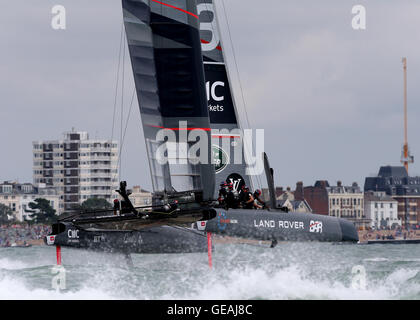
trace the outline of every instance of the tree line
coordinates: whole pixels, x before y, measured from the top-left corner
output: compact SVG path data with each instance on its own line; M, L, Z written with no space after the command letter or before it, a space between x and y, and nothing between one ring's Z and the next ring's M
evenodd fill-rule
M28 204L30 210L27 210L29 219L24 222L38 224L51 224L57 222L59 216L56 215L56 210L51 206L50 201L43 198L38 198ZM74 206L73 210L85 212L97 210L107 210L112 209L112 206L107 200L98 198L90 198L85 201L80 205ZM14 213L11 208L3 204L0 204L0 224L8 224L17 222L15 218Z

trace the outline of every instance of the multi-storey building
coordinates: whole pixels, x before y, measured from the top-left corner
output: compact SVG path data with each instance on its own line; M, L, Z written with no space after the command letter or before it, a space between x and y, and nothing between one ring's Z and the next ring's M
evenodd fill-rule
M314 186L308 186L304 187L301 181L297 182L296 187L294 194L296 200L306 200L309 205L312 209L313 213L318 214L327 215L329 214L328 197L328 193L327 188L329 188L329 183L325 180L319 180L315 182Z
M139 186L134 186L131 190L131 194L129 197L134 207L138 207L151 205L152 203L152 193L148 191L143 189Z
M347 219L353 222L357 227L362 228L368 227L371 221L364 215L364 194L356 183L354 183L350 186L343 186L340 180L337 182L337 186L330 186L327 180L319 180L312 186L303 187L303 183L299 181L296 185L296 189L294 193L296 199L305 199L309 204L312 209L313 213L333 216Z
M42 198L48 200L51 206L56 212L57 216L63 212L59 207L60 196L56 194L54 189L47 188L45 184L40 184L36 187L29 183L20 184L16 182L5 182L0 184L0 203L9 207L14 215L15 220L21 221L30 220L29 214L32 214L29 203L33 202L38 198Z
M379 171L378 175L374 177L366 177L365 182L364 191L382 191L393 198L398 201L398 218L401 219L403 227L417 226L420 222L420 176L412 177L409 176L404 166L382 166Z
M343 186L341 181L337 181L337 186L331 186L326 188L328 193L329 215L344 218L353 222L354 222L357 227L365 228L370 226L370 219L367 218L364 212L364 193L355 181L351 186Z
M92 197L99 198L103 198L111 202L117 196L114 190L118 188L118 142L102 139L89 139L88 132L78 132L72 131L64 133L64 138L60 140L33 141L33 180L34 184L44 183L49 187L53 187L57 192L60 197L59 207L65 210L70 210L75 206Z
M343 186L341 181L337 181L337 186L331 186L327 188L328 195L329 199L329 215L333 216L342 217L355 217L362 218L363 214L364 206L363 202L364 200L364 195L357 183L353 183L352 186Z
M367 191L365 195L364 211L367 218L371 220L370 226L376 228L394 228L402 225L401 219L398 218L398 202L384 192L380 191Z

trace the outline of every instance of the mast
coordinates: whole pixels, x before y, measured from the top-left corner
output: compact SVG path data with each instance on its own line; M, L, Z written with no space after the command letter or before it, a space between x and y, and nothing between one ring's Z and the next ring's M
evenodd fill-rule
M408 164L414 162L414 157L410 155L408 144L408 135L407 130L408 132L407 110L407 60L404 56L402 59L404 75L404 142L401 159L401 163L403 163L405 168L408 174Z

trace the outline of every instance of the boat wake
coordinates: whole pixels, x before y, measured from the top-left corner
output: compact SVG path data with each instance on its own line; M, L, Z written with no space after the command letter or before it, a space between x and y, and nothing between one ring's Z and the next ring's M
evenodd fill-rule
M418 257L401 264L396 257L386 258L376 251L364 251L367 257L359 256L360 248L347 246L346 260L340 259L344 254L338 246L319 244L287 244L280 248L268 249L245 245L225 245L216 247L213 270L209 270L206 259L206 254L164 255L133 255L134 268L130 269L125 265L120 256L69 250L64 251L63 260L66 272L66 289L61 291L53 290L51 286L54 252L48 248L33 248L30 254L39 258L21 257L17 248L7 251L8 256L0 259L0 299L147 299L178 299L192 300L213 299L217 300L244 299L420 299L420 272ZM352 266L361 263L366 269L366 288L355 288L352 283Z

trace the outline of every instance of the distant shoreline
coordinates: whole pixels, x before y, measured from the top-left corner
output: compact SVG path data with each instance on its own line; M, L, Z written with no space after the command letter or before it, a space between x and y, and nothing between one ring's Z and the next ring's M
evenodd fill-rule
M420 230L402 231L398 233L394 230L358 230L359 240L360 243L366 243L369 241L387 241L387 242L395 240L420 240Z
M43 224L30 225L28 224L13 224L9 225L0 225L0 247L6 248L18 246L20 247L31 246L37 246L44 245L44 237L51 233L51 226Z

